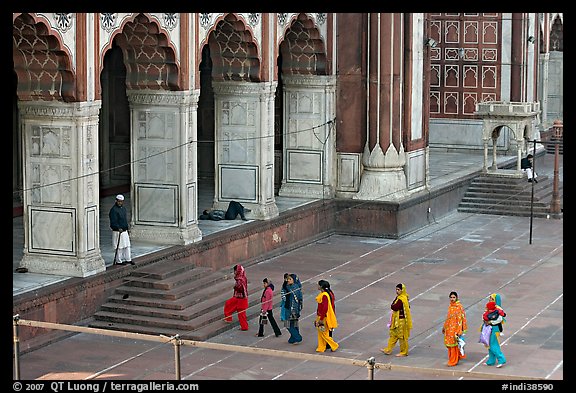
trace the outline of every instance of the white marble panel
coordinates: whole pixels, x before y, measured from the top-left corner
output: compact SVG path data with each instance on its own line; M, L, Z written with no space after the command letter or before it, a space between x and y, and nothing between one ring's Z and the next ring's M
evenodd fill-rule
M187 185L187 198L188 202L183 205L187 208L187 214L186 221L188 225L192 224L197 222L197 210L198 212L197 201L198 192L197 190L196 183L192 183Z
M262 179L262 184L263 182L262 188L264 192L264 198L266 202L274 202L274 165L267 165L264 169L265 175Z
M99 219L98 208L95 206L86 209L86 235L87 243L86 247L87 251L95 250L97 246L96 242L98 238L96 235L99 230Z
M135 202L137 215L136 220L137 224L172 226L176 226L178 222L177 186L147 185L135 184L136 196Z
M360 159L360 155L356 153L338 153L338 191L351 191L358 192L360 171L359 169Z
M417 150L419 151L408 152L407 170L408 176L407 182L408 184L408 189L411 189L425 185L425 171L426 165L425 158L426 160L425 150Z
M322 183L322 151L291 150L287 150L287 159L288 177L287 181L292 182L300 182L320 184Z
M258 178L259 179L257 166L232 166L220 165L220 197L224 200L233 200L251 202L257 203L257 191L259 188Z
M448 119L430 119L430 124L429 143L431 147L447 147L456 148L479 149L483 149L482 133L483 129L483 124L482 120L469 120L465 122L455 121ZM504 140L499 138L497 143L501 144Z
M54 208L50 209L36 208L30 208L29 219L29 228L31 240L29 246L31 253L42 253L64 255L74 255L76 251L75 230L76 215L74 209L62 209Z

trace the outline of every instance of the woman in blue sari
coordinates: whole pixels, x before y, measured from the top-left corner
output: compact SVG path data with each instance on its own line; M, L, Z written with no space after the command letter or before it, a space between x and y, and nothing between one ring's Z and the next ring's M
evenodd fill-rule
M484 365L491 366L497 364L496 367L499 368L506 364L506 359L501 349L500 344L500 336L501 332L498 326L494 325L491 330L490 339L488 349L488 359ZM496 303L496 307L502 310L501 301L501 295L494 293L489 296L489 301ZM504 322L505 320L501 321Z
M289 343L294 344L299 344L302 340L299 330L299 319L302 308L302 292L301 290L302 286L296 274L289 274L286 280L286 291L284 294L285 299L283 308L286 310L287 318L284 322L285 326L290 333Z

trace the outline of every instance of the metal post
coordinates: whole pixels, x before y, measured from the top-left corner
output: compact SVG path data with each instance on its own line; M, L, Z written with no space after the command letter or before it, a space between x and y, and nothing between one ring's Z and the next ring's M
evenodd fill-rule
M555 138L556 136L554 163L554 167L553 190L550 211L553 214L559 214L561 209L560 209L559 186L559 140L562 136L563 126L562 121L558 120L555 120L553 125Z
M14 380L20 380L19 354L19 339L18 328L19 314L16 314L13 318L13 342L14 374Z
M368 371L368 379L370 380L374 380L374 371L375 359L374 357L370 357L367 361Z
M181 369L180 352L180 348L182 343L179 337L179 335L176 335L173 340L174 344L175 354L175 364L176 380L181 380Z
M534 179L536 172L536 139L534 139L533 152L532 172L531 193L530 215L530 227L529 244L532 244L532 238L533 220L533 216L534 194L534 185L535 183Z

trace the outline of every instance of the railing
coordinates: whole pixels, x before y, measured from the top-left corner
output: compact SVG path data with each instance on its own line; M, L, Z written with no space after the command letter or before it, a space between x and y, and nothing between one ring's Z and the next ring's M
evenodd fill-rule
M314 354L299 353L288 351L243 346L181 339L178 335L172 337L148 335L144 334L87 327L21 319L16 314L13 318L13 332L14 380L20 380L19 326L61 330L82 333L94 334L155 342L173 345L175 360L175 380L181 380L180 347L184 345L209 349L287 358L301 360L305 360L349 366L366 367L369 380L374 380L374 369L428 374L485 379L502 379L517 380L522 379L541 380L542 378L508 375L504 376L500 374L465 371L436 369L410 366L394 365L390 363L378 363L373 356L365 360L360 360L341 357L330 357Z

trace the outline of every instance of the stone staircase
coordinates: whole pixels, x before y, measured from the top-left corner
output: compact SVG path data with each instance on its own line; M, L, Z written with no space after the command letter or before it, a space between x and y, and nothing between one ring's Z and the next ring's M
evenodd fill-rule
M155 263L135 269L126 279L124 284L116 288L114 293L94 315L90 327L124 331L153 335L163 335L171 337L177 334L183 339L202 341L239 326L237 315L233 316L233 323L223 322L223 307L226 300L232 296L234 283L232 268L218 271L177 260L169 260ZM249 298L248 319L258 316L260 311L258 294L254 292ZM279 301L279 295L274 299Z
M518 178L486 174L482 174L474 179L467 190L458 207L459 212L513 216L531 217L532 186L533 184L527 181L526 177ZM538 183L534 183L533 217L548 218L550 213L550 204L553 188L553 181L547 176L541 174L538 178Z

